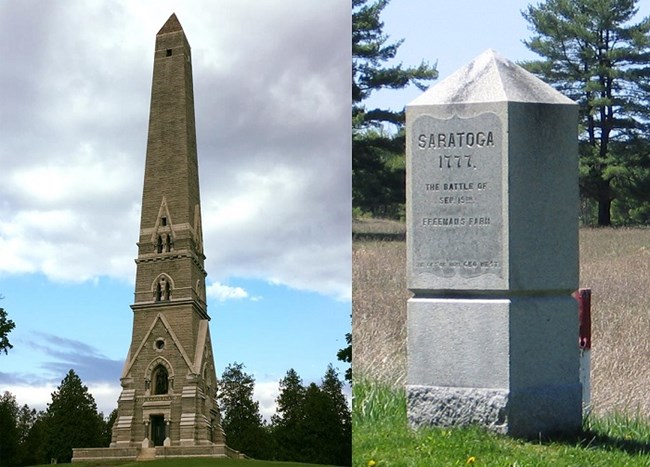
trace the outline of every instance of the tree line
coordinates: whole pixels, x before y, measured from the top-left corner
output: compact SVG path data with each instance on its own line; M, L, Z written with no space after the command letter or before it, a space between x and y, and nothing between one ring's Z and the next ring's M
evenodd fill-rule
M542 58L520 64L579 104L579 183L581 198L580 216L583 224L603 226L616 225L650 225L650 16L636 21L639 0L546 0L521 11L533 34L523 44ZM389 42L380 17L389 0L353 0L352 35L353 75L352 79L353 163L353 214L382 216L399 218L403 216L405 199L404 128L404 112L365 108L364 102L372 93L384 89L398 89L414 84L422 89L437 77L436 69L423 61L418 67L388 66L403 41Z
M292 368L281 381L276 413L268 424L263 420L259 411L259 403L253 399L254 377L244 372L244 364L236 363L227 366L218 385L218 400L222 415L222 424L229 446L253 458L338 465L351 465L351 430L350 411L343 392L343 385L331 363L319 385L312 383L304 385L298 374ZM70 462L73 448L90 447L106 447L110 444L112 427L117 415L117 408L107 417L99 411L92 395L74 370L70 370L60 383L45 411L38 411L26 405L19 406L14 395L6 391L0 397L0 467L13 467L58 462Z
M230 447L257 459L313 463L345 466L351 464L351 419L350 410L343 392L343 384L333 366L329 365L320 383L305 384L294 369L289 370L279 384L280 391L276 400L277 408L269 423L264 421L259 410L259 402L253 400L254 377L244 371L244 364L234 363L226 368L219 383L219 393L218 398L222 415L222 425Z
M116 409L106 418L98 410L94 399L75 372L70 370L52 396L52 400L45 411L38 411L26 405L19 406L14 395L6 391L0 398L0 467L11 467L49 463L55 460L59 462L70 462L73 447L97 447L108 446L111 439L111 429L117 414Z

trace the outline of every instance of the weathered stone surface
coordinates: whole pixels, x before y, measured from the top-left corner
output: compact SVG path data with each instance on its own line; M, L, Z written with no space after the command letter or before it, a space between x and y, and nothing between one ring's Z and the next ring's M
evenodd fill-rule
M226 446L216 399L216 378L206 301L199 186L190 45L176 16L172 15L156 36L150 112L135 286L132 339L121 377L122 392L118 404L118 418L113 428L111 448L95 450L76 450L74 460L94 458L120 458L198 455L221 457L233 453Z
M432 88L407 106L407 279L409 289L416 291L555 291L572 292L578 287L577 210L578 203L577 164L577 105L524 70L489 50L469 65Z
M488 112L463 119L457 115L444 120L424 114L417 117L411 125L410 192L413 209L409 233L411 249L411 278L418 284L432 283L444 288L505 288L507 284L507 268L504 269L504 247L507 243L503 209L503 171L502 156L504 143L503 124L497 114Z
M507 430L506 420L508 399L508 391L493 389L477 389L408 385L407 390L408 418L411 425L415 427L440 426L466 426L474 424L485 426L497 432L505 434Z
M468 64L433 86L411 102L409 106L421 106L447 104L472 104L502 102L549 103L571 105L576 104L568 98L519 66L508 60L490 48Z
M408 420L412 427L480 425L499 433L520 437L535 438L539 433L550 434L573 433L581 429L582 415L580 410L581 386L573 385L543 386L513 391L492 389L444 387L407 385Z
M529 387L555 385L570 385L579 383L579 364L577 304L571 296L514 297L506 299L453 299L413 298L408 301L407 342L408 363L407 384L414 385L510 389L517 390Z
M577 304L570 295L578 286L577 105L521 68L489 50L468 65L408 104L406 113L407 175L407 285L414 295L407 305L409 419L413 425L450 425L478 423L500 432L527 437L545 433L574 431L580 428L581 417L579 376Z
M509 300L501 299L486 300L470 299L446 299L412 298L407 302L407 384L411 385L492 388L507 389L510 381L509 363L510 351Z

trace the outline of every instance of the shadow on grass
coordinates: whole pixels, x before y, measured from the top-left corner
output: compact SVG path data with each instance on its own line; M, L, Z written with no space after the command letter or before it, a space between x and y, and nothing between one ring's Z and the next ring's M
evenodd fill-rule
M629 439L611 436L591 431L582 432L580 446L586 449L604 449L610 451L621 451L632 455L645 454L650 454L650 443Z
M610 452L617 451L631 455L650 455L650 441L638 440L639 434L636 434L636 438L632 435L625 436L613 435L601 432L596 429L584 428L579 433L572 435L552 435L536 440L542 445L564 445L568 447L576 447L587 450L602 450ZM525 440L531 442L536 441L532 439Z

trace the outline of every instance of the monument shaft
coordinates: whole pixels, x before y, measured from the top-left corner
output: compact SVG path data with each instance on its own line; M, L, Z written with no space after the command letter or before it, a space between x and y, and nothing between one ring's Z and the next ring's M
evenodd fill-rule
M122 459L193 456L236 457L237 453L226 447L216 399L217 382L210 334L205 291L205 277L194 110L190 45L176 16L172 15L156 35L149 125L135 285L132 340L121 377L122 391L118 401L118 415L113 428L110 448L75 450L74 461L107 458Z
M121 379L123 388L118 407L118 420L114 429L112 445L175 446L193 446L224 441L216 401L216 377L212 353L205 296L205 273L201 238L200 207L190 48L176 15L172 15L156 36L150 115L137 263L132 341ZM164 439L156 430L160 419L165 425Z
M489 51L412 102L407 108L407 283L414 296L407 304L409 421L414 425L459 425L477 423L505 433L521 436L580 429L581 402L579 378L577 306L570 294L578 288L577 105L519 67Z

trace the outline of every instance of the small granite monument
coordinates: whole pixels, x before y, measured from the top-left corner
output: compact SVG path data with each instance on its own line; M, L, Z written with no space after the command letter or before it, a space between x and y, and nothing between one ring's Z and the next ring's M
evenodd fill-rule
M578 430L581 425L581 389L579 378L577 303L571 295L578 287L578 216L577 105L520 67L489 50L407 105L407 285L414 295L408 302L408 373L407 377L408 415L411 426L480 424L502 433L525 437Z

